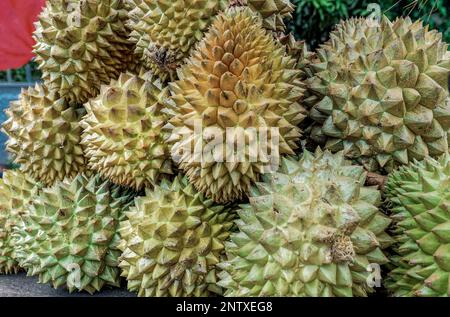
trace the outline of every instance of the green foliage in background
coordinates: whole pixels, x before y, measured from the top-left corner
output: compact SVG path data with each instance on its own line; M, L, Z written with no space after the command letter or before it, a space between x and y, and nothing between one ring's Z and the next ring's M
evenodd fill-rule
M409 1L412 2L407 10L411 11L410 16L414 19L421 19L428 23L433 28L437 29L444 34L444 40L448 43L450 43L450 0L423 0L421 1L417 0L415 1Z
M25 66L22 67L17 69L10 70L12 71L12 78L13 82L26 82L26 75ZM40 77L40 72L37 68L37 64L33 61L29 63L31 70L32 79L37 81ZM0 82L6 82L7 80L7 72L5 71L0 71Z
M365 16L369 14L367 8L370 3L376 3L380 5L382 12L392 19L398 16L410 15L414 19L422 19L426 23L430 24L432 28L436 28L443 33L446 41L450 43L450 0L444 0L354 0L291 0L296 6L296 10L293 21L289 25L290 30L294 32L297 38L306 40L311 48L315 48L321 43L327 40L329 33L340 20L355 16Z

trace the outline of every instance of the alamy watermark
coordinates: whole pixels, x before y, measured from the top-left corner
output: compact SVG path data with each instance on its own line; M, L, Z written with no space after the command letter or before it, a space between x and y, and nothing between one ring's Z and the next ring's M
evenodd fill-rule
M366 268L368 272L370 272L366 280L367 285L372 288L377 288L381 287L381 282L382 278L381 273L381 268L379 264L375 263L371 263Z
M370 13L367 18L367 22L369 26L374 27L379 27L382 17L382 13L380 5L376 3L370 3L369 5L368 3L367 11L370 12Z
M70 263L64 268L69 272L70 272L67 277L67 284L69 288L72 288L81 289L81 270L80 266L76 263Z

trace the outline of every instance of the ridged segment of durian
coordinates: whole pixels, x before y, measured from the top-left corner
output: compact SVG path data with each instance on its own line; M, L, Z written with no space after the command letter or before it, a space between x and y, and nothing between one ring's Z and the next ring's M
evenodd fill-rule
M217 286L217 271L216 266L222 259L224 248L224 242L229 236L232 225L233 214L223 206L214 204L212 200L206 198L188 183L187 179L179 176L172 183L164 179L160 186L156 186L152 191L148 189L146 195L135 199L135 204L126 215L128 219L121 223L120 232L122 239L120 247L123 252L119 266L122 270L122 275L128 279L128 290L137 292L139 296L169 296L173 297L188 296L207 296L215 294L221 294L221 288Z
M353 165L345 160L342 152L335 154L318 150L314 155L306 151L300 160L293 158L283 158L279 172L262 176L264 181L256 184L250 195L250 204L242 205L238 213L240 219L236 221L239 232L231 234L231 241L226 246L227 261L219 265L222 269L219 285L225 287L225 296L365 296L373 290L366 284L369 279L368 264L383 264L389 262L381 250L391 244L391 238L384 232L391 220L378 210L381 198L380 192L376 188L364 186L366 175L362 167Z
M30 87L26 90L22 90L18 100L11 102L6 112L8 119L2 126L3 130L9 137L5 148L13 155L15 163L20 164L20 170L27 173L37 180L48 186L52 185L55 181L73 177L85 169L85 160L80 142L81 138L81 129L79 122L84 110L68 104L64 98L60 98L59 94L55 92L49 92L46 86L37 83L34 88Z
M302 71L302 81L312 77L314 75L314 71L312 68L312 64L317 63L318 61L316 53L309 50L308 49L306 41L300 40L296 40L292 33L286 34L280 32L275 35L276 39L280 41L280 43L286 47L287 53L291 56L298 62L296 67ZM307 87L306 82L303 86ZM309 93L307 90L305 94Z
M102 83L107 84L113 78L117 78L119 74L127 68L132 58L132 51L131 44L127 42L128 32L125 25L128 15L122 0L48 0L46 7L39 17L34 34L35 41L34 52L45 83L52 90L56 91L73 102L83 103L97 94Z
M51 283L55 288L65 287L71 292L76 291L86 291L92 294L106 286L120 286L118 259L120 252L117 248L120 241L118 230L119 221L123 219L124 213L133 202L133 194L109 182L101 180L98 176L90 178L81 174L71 181L57 182L53 187L44 189L40 195L34 199L29 208L29 213L15 231L14 238L16 245L16 257L22 267L27 271L28 275L39 275L39 283Z
M391 257L391 261L394 265L386 285L394 296L450 296L450 215L449 211L450 201L450 155L446 154L438 159L428 158L421 162L417 162L401 168L390 175L386 187L387 196L391 206L392 215L395 225L394 236L396 243L394 248L396 255Z
M292 13L294 12L295 6L288 0L229 0L228 5L243 5L247 6L260 15L263 20L263 26L268 30L276 32L284 32L286 28L284 20L288 19L292 19Z
M171 80L175 79L177 69L189 54L191 49L197 42L201 40L212 19L220 9L219 4L220 0L132 0L134 8L130 13L129 27L133 30L130 36L130 41L136 44L135 53L142 58L144 64L164 81L169 79Z
M314 76L314 71L312 65L318 61L316 53L308 50L306 42L301 40L296 40L292 33L286 34L278 32L275 37L281 44L285 46L288 54L293 57L296 61L296 68L301 71L300 78L302 82L302 87L305 91L303 95L303 100L308 100L311 96L311 91L308 90L307 80ZM300 126L309 131L311 124L310 122L303 122ZM307 139L308 142L312 141L311 139ZM318 145L313 145L313 149ZM314 99L316 97L311 97Z
M8 170L3 172L3 176L0 180L0 274L4 273L6 274L17 273L20 269L18 262L16 261L15 250L15 246L13 236L13 231L15 227L20 221L21 217L27 213L27 206L35 197L41 187L33 179L24 173L16 170Z
M168 91L159 80L148 74L144 79L139 76L123 73L117 81L113 80L109 85L102 86L99 96L85 104L87 112L81 123L83 129L82 142L84 146L89 168L99 173L117 184L124 185L137 189L155 184L165 175L172 174L169 146L165 143L162 128L167 123L167 116L162 112L164 99L168 97Z
M372 171L383 170L388 172L415 159L420 160L427 156L437 156L447 151L449 147L450 111L450 100L448 92L448 77L450 70L450 55L440 33L434 30L431 31L419 21L413 22L408 18L400 18L392 23L385 16L379 24L371 19L351 19L340 23L330 35L331 39L318 50L319 62L314 65L317 72L315 76L309 83L310 90L318 95L307 100L312 106L310 116L318 123L312 129L311 137L319 142L326 142L326 148L335 151L345 150L346 156L356 160Z
M169 103L173 107L172 132L172 158L187 175L196 188L219 202L227 202L241 198L258 176L267 170L269 160L284 154L293 154L300 137L300 130L297 126L304 118L305 109L298 103L303 91L299 77L301 72L295 69L296 61L287 55L284 48L266 31L262 28L261 21L249 8L235 7L218 16L209 31L179 73L180 80L171 84L172 97ZM218 158L214 152L217 148L207 149L208 140L194 127L197 122L206 134L213 131L217 137L222 137L226 148ZM245 136L245 145L235 156L243 155L241 159L229 160L227 155L234 152L234 143L227 139L227 127L238 136ZM262 144L263 132L267 132L267 151L269 158L259 154L256 158L252 152L252 146ZM203 159L198 160L197 153L185 149L196 149L200 143ZM279 138L278 147L275 141L275 135L270 134L269 128L275 129ZM254 136L250 128L266 130ZM265 151L263 144L259 149Z

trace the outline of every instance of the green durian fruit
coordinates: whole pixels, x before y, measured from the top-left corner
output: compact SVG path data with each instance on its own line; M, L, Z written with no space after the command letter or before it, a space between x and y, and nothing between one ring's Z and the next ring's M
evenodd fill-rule
M390 175L386 185L386 194L390 205L395 226L393 236L396 242L394 246L396 254L390 259L394 266L390 273L386 285L394 296L450 296L450 173L450 156L448 153L437 159L428 158L401 168Z
M131 2L134 6L133 10L129 13L130 18L128 24L132 31L130 35L130 41L136 45L135 53L139 56L146 67L160 77L163 81L176 79L176 69L189 54L192 47L196 43L202 39L204 33L209 26L212 18L220 9L219 4L220 0L132 0Z
M176 79L176 69L183 64L183 60L189 56L191 51L202 38L212 22L215 15L231 6L247 6L256 14L260 15L263 20L263 24L268 30L282 31L286 28L282 19L290 17L295 7L287 0L207 0L131 0L129 4L131 8L128 25L132 31L130 35L130 41L136 45L135 53L142 61L146 67L160 77L163 81Z
M124 24L129 17L123 1L113 0L48 0L44 11L40 14L34 34L35 41L34 52L45 83L51 91L55 91L72 102L83 103L98 93L101 84L107 84L112 79L118 77L120 73L127 69L132 60L132 45L127 40L129 31Z
M55 92L49 92L46 86L37 83L34 88L30 87L26 90L22 90L18 101L11 102L9 107L6 111L8 118L2 125L3 130L9 138L6 144L6 149L13 154L14 162L20 165L20 170L30 175L35 179L45 185L50 186L58 180L75 177L78 173L84 171L86 163L81 145L81 129L79 122L85 110L69 104Z
M217 16L208 32L179 72L180 80L170 84L172 95L167 104L172 111L171 127L172 158L186 174L197 189L220 203L241 199L261 174L278 169L280 155L293 155L301 136L301 130L298 126L305 117L306 111L301 104L300 100L304 91L300 79L301 71L296 68L296 61L286 54L285 47L275 40L271 34L262 28L262 21L249 8L233 7ZM210 132L216 140L224 140L215 144L207 136ZM237 145L236 139L245 140L243 146ZM200 159L197 149L202 152Z
M229 236L233 222L234 216L227 207L214 204L212 200L204 198L202 194L197 192L187 179L179 176L172 182L163 180L160 186L155 186L153 190L147 189L146 196L135 198L135 204L126 215L128 219L121 223L120 230L122 241L119 247L123 252L119 265L122 270L122 276L127 277L129 290L135 292L140 296L169 296L173 297L188 296L206 296L216 294L221 294L221 288L217 286L217 270L216 265L222 260L224 249L224 242Z
M170 154L170 148L164 140L166 134L162 129L168 119L163 106L164 99L168 97L169 92L158 79L155 79L151 73L142 75L145 79L138 76L123 73L117 81L113 80L109 85L102 86L99 96L85 104L87 112L80 125L84 128L81 142L85 147L85 154L88 160L88 167L114 182L114 183L140 189L144 186L150 186L155 184L163 177L172 174Z
M120 286L118 260L120 253L117 247L120 241L118 230L119 222L124 218L124 213L132 203L134 197L133 193L109 182L101 180L98 176L90 178L81 173L72 181L67 180L56 183L53 187L44 189L30 205L28 213L14 231L14 240L16 247L16 257L21 266L26 270L28 275L39 275L39 283L51 283L55 288L65 287L71 292L76 291L86 291L92 294L106 286Z
M239 218L236 222L239 232L231 234L231 241L226 244L227 260L218 266L223 269L218 285L224 287L226 296L364 296L373 291L367 283L370 278L370 274L367 269L370 264L383 264L389 262L382 250L391 244L391 239L385 231L391 220L378 210L381 193L374 187L365 187L366 171L360 166L355 166L345 159L343 153L332 154L318 149L314 155L305 151L301 159L283 158L281 169L276 173L263 175L263 182L257 183L250 194L250 203L240 206L238 213Z
M6 274L17 273L20 268L15 256L15 246L13 236L14 227L20 222L22 216L26 214L28 204L33 201L41 187L30 177L24 173L16 170L7 170L3 172L3 176L0 180L0 274L4 273Z
M442 34L423 25L420 21L412 22L410 18L399 18L392 23L384 16L380 22L368 18L351 19L340 23L330 35L330 40L317 51L319 61L312 65L317 73L307 83L314 96L307 98L305 102L311 106L310 116L316 123L311 129L311 137L318 142L326 142L326 148L334 152L343 150L346 156L359 162L371 171L388 172L415 159L420 160L428 156L436 157L446 152L449 148L450 110L450 100L448 90L448 77L450 73L450 54L447 50L448 45L442 41Z

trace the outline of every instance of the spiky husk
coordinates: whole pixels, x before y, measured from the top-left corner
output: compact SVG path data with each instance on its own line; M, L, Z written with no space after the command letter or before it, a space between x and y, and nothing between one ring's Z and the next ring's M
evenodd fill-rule
M130 13L130 18L128 24L132 31L130 35L130 41L136 44L135 53L139 56L146 67L160 77L163 81L170 80L174 80L176 76L176 69L181 65L183 60L188 56L192 47L203 37L204 33L209 26L212 18L220 9L219 4L220 0L132 0L131 3L134 8Z
M15 163L20 164L20 170L27 173L37 180L48 186L52 185L56 181L67 177L72 178L85 169L85 160L80 142L81 138L81 128L78 123L85 110L81 108L76 108L68 103L55 92L50 92L44 85L36 84L34 88L30 87L26 90L22 90L18 101L11 102L9 107L6 111L8 118L2 126L9 138L6 144L6 149L13 154Z
M150 74L144 79L134 75L123 73L117 81L113 80L108 86L102 86L99 96L85 104L87 112L81 123L83 129L82 142L84 146L89 168L98 172L117 184L129 186L138 190L145 186L155 185L164 175L172 174L169 146L164 142L165 136L161 128L167 123L167 116L162 112L164 99L168 97L168 90L161 83Z
M8 170L3 172L3 176L0 180L0 274L4 273L6 274L17 273L20 269L18 262L16 261L15 250L15 246L12 235L15 226L19 223L21 218L27 211L27 206L35 197L41 187L31 177L17 170Z
M322 46L317 53L320 61L313 66L317 72L314 78L309 81L310 90L318 96L305 101L312 106L309 116L316 121L310 136L318 142L326 142L326 148L335 151L344 150L347 157L355 159L371 171L389 172L415 159L420 160L427 156L437 156L447 151L450 125L450 101L448 93L448 77L450 69L450 55L440 33L430 30L419 21L413 23L409 18L400 18L392 23L385 16L380 23L367 19L352 19L341 22L331 34L331 40Z
M446 154L437 160L429 158L402 168L390 175L386 187L386 193L391 205L392 217L395 224L394 237L396 241L395 247L396 255L390 258L395 267L389 274L389 279L385 284L394 296L450 296L450 216L449 212L450 200L450 155Z
M229 236L232 225L233 214L223 206L214 204L212 200L206 199L189 184L186 178L179 176L171 183L164 179L160 186L156 186L153 190L147 190L146 196L135 198L135 204L126 215L128 220L122 222L120 229L122 241L119 247L123 252L119 266L122 270L122 275L128 279L128 290L138 292L138 296L177 296L206 296L214 294L221 294L221 288L217 286L217 273L216 264L222 260L224 248L224 242Z
M305 41L297 41L292 33L286 34L279 32L275 36L280 43L285 46L288 54L293 57L296 61L296 68L301 71L300 78L302 83L301 87L305 90L303 94L303 104L307 104L310 97L311 98L316 99L316 97L312 96L310 91L308 89L307 80L314 76L314 70L312 66L315 62L316 64L318 60L316 53L308 50L307 45ZM308 118L300 125L302 129L309 130L311 125L311 119ZM313 152L317 145L312 148ZM311 142L313 140L309 139L307 141Z
M293 4L288 0L229 0L228 5L235 6L247 6L260 15L263 20L263 26L268 30L276 32L284 32L286 28L284 21L286 19L292 19L292 14L295 8Z
M34 52L45 83L51 90L56 91L62 96L73 102L83 103L98 93L101 84L108 84L112 78L117 78L121 72L127 69L132 60L132 44L127 43L128 31L125 26L128 15L122 0L48 0L46 7L39 17L34 34L35 41Z
M294 7L288 0L248 0L243 1L213 0L131 0L129 4L132 9L129 14L130 18L128 24L132 31L130 35L130 41L136 44L135 54L139 56L146 67L160 77L163 81L176 79L176 70L190 54L191 50L203 37L214 17L221 10L226 10L228 6L243 5L248 7L263 19L263 26L272 31L284 31L285 27L283 19L291 17Z
M90 178L81 174L71 181L57 182L53 187L44 189L40 195L34 199L29 208L29 212L14 232L14 239L16 246L16 258L29 275L39 275L39 283L51 283L56 288L65 286L71 293L75 290L93 293L100 290L105 286L120 286L118 260L120 253L117 247L120 241L118 231L119 221L123 219L123 214L133 202L133 194L107 181L103 181L98 176Z
M306 150L301 159L283 158L279 172L262 176L265 182L257 183L250 195L250 203L242 206L238 213L240 219L236 221L240 232L231 234L231 242L226 244L227 261L219 265L223 270L220 274L221 279L218 284L226 289L225 296L365 296L372 291L367 282L370 273L366 270L370 264L382 264L388 261L381 250L391 244L391 239L384 231L391 221L377 209L380 202L380 192L374 187L364 187L366 175L362 167L353 165L344 159L342 152L334 154L317 150L314 156Z
M295 60L286 55L285 49L267 32L262 28L261 21L249 8L235 7L218 16L209 31L179 73L180 80L171 84L172 98L168 101L173 111L173 117L170 122L172 130L172 158L186 174L197 189L218 202L228 202L241 198L261 173L274 167L269 164L278 160L278 155L293 154L301 135L297 126L304 118L305 109L298 103L303 91L299 79L300 71L295 69ZM235 144L227 134L227 128L233 128L236 138L246 138L244 146L237 155L242 155L238 162L229 159L229 155L235 152L234 148ZM213 133L217 138L222 138L225 144L220 143L209 150L205 146L208 142L202 133L197 133L199 128L203 128L203 134ZM261 128L267 132L267 143L262 140L262 133L252 137L250 128L256 129ZM266 158L260 153L252 154L255 144L260 151L265 151L272 157ZM279 139L279 145L275 143L275 136L266 130L274 128ZM204 158L200 159L196 152L199 144ZM223 147L224 151L220 155L218 147Z
M297 41L292 33L286 34L279 32L275 36L280 43L286 47L287 53L291 56L298 62L296 67L302 71L301 79L305 80L314 76L314 71L311 65L318 62L317 56L315 52L309 51L307 45L305 41ZM306 84L303 85L307 88ZM308 93L307 91L304 93Z

